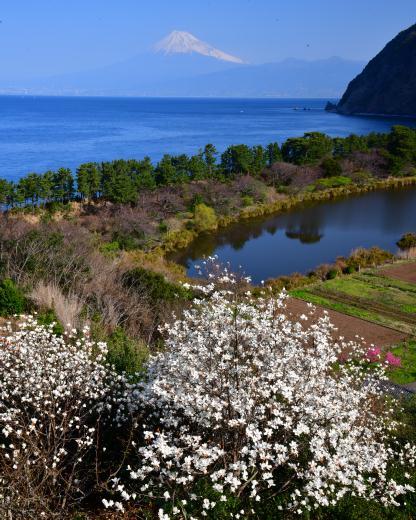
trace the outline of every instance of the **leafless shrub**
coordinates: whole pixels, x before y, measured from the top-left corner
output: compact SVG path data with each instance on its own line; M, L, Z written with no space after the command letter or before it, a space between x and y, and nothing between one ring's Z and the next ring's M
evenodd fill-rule
M293 164L282 162L276 162L271 167L264 170L263 175L264 180L276 187L280 185L291 186L296 188L304 186L318 179L321 175L319 166L298 166Z
M399 250L397 253L397 257L399 258L408 259L416 259L416 247L411 247L411 248L403 250Z
M352 154L350 160L355 166L354 170L364 170L369 172L373 175L380 178L386 178L389 174L389 168L388 159L383 153L378 150L373 149L367 152L356 152Z
M327 278L329 272L332 268L333 267L329 264L321 264L323 265L319 265L314 271L315 274L319 279L324 280Z

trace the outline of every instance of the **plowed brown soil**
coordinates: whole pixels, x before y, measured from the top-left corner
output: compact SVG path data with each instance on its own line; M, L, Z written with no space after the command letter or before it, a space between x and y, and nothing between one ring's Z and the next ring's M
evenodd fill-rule
M372 323L362 319L350 316L331 310L327 310L331 321L337 329L335 336L338 337L342 336L348 341L352 341L357 340L357 336L364 339L365 343L369 345L373 344L382 347L384 347L399 343L406 338L405 334L395 330ZM287 301L287 310L296 318L303 314L308 315L309 309L306 302L295 298L289 298ZM315 306L317 311L312 319L315 319L321 315L325 309L319 306Z
M386 276L404 281L410 283L416 284L416 262L410 262L412 263L397 264L381 269L380 272Z

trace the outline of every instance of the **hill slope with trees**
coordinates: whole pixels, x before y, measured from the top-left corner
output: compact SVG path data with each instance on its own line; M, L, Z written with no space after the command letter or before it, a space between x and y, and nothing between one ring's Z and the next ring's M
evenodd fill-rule
M372 59L364 69L349 85L341 100L337 106L330 105L328 108L343 114L368 114L391 115L416 116L416 24L399 33L392 41L391 40L377 56Z

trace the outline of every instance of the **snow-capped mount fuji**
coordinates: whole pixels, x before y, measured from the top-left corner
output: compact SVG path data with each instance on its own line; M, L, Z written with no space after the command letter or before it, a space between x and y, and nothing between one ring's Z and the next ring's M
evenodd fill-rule
M338 97L350 79L362 70L363 64L337 58L318 60L312 62L290 59L275 63L256 65L247 64L240 58L222 51L184 31L174 31L153 47L124 61L99 68L56 76L13 81L0 81L0 92L64 95L78 95L192 97L323 97L327 99Z
M243 60L238 57L231 55L220 50L207 43L200 40L190 33L185 31L174 30L167 36L156 44L154 47L155 52L167 55L172 54L189 54L194 53L210 57L227 62L243 64Z
M104 95L129 95L154 96L163 95L164 86L177 81L187 81L198 76L248 66L240 58L226 53L198 39L190 33L183 31L174 31L166 37L147 50L125 61L106 66L98 69L83 71L46 78L34 78L23 83L19 81L21 87L37 93L81 94Z

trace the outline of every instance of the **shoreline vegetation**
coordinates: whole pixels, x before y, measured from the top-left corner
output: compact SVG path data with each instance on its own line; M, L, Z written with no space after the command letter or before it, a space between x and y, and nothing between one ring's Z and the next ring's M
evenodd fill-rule
M242 208L237 215L220 217L216 222L216 226L210 230L181 230L167 234L164 243L161 247L165 253L173 252L179 249L185 248L200 234L208 231L215 232L216 229L223 228L241 221L253 218L264 217L302 207L303 204L313 202L323 202L340 199L346 197L363 194L378 190L416 186L416 176L408 177L391 177L381 180L372 180L364 185L352 184L345 186L330 188L323 191L313 192L306 191L298 195L293 195L281 200L266 204L261 202L250 207Z
M102 163L86 163L77 168L75 179L70 170L63 168L41 174L31 173L15 182L0 180L0 201L4 209L2 220L15 219L28 225L28 233L37 233L40 228L55 227L59 236L86 234L107 263L113 262L123 269L143 269L151 279L156 276L175 286L187 280L183 267L174 261L173 253L186 247L201 234L212 233L235 223L291 210L305 204L328 201L382 189L404 188L416 185L416 130L396 125L389 134L351 135L345 138L331 138L318 132L310 132L299 138L290 138L280 146L276 142L265 146L230 145L220 156L213 145L209 144L195 156L164 156L155 166L148 157L141 160L118 160ZM316 266L316 270L304 275L297 273L268 280L266 284L276 290L295 287L321 276L324 266ZM63 229L62 222L67 222L72 229ZM338 266L334 266L326 266L328 271Z
M403 126L394 126L389 134L372 133L366 136L351 135L345 138L333 138L318 132L310 132L299 138L290 138L281 145L273 142L266 146L233 145L227 148L219 157L214 145L208 144L194 156L165 154L155 166L147 156L142 160L117 160L110 162L81 164L77 169L75 178L69 169L63 168L41 174L31 173L15 182L0 179L0 203L3 207L2 218L16 218L30 223L34 226L62 221L74 222L94 235L102 253L114 256L122 252L131 252L138 257L163 258L170 253L186 247L201 233L209 233L241 221L287 211L306 203L331 200L381 189L398 188L416 185L416 130ZM167 267L173 267L172 272L180 273L181 268L165 261ZM100 219L109 221L107 226L96 221Z
M81 225L92 215L107 217L129 208L136 212L138 221L144 217L142 228L138 225L117 240L118 231L109 239L101 230L97 230L107 244L103 248L137 249L165 254L186 246L200 233L210 232L238 221L289 210L304 203L329 200L381 189L414 185L416 181L416 131L403 126L394 126L389 134L372 133L366 136L351 135L345 138L333 138L318 132L310 132L299 138L290 138L281 145L275 142L265 146L234 145L227 148L219 157L214 145L208 144L196 155L189 157L184 154L173 156L166 154L155 166L147 156L142 160L118 160L100 163L89 162L78 166L75 178L69 169L63 168L41 174L31 173L15 182L0 179L0 202L7 215L30 214L32 221L79 218Z

